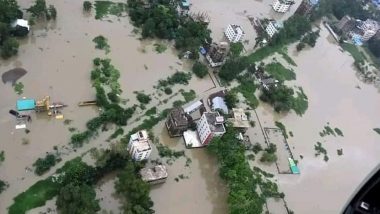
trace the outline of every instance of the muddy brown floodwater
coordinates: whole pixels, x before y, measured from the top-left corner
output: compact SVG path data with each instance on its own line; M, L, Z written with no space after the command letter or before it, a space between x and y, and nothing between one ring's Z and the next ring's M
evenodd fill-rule
M94 20L94 14L89 15L83 14L82 6L83 1L58 0L60 1L47 1L47 4L54 4L58 12L58 17L55 22L45 23L40 23L32 27L32 32L25 38L20 41L20 47L18 55L8 60L0 60L0 75L14 68L22 68L29 72L17 80L25 85L24 92L20 97L16 94L10 84L0 84L0 134L1 138L0 149L5 151L5 160L0 167L0 179L9 182L9 188L0 195L0 213L6 213L6 209L12 204L12 199L37 181L50 175L65 162L94 147L103 148L108 146L105 140L113 131L101 133L98 138L94 139L76 152L64 149L69 141L70 133L67 128L72 127L83 130L87 121L98 114L97 108L87 107L78 107L77 102L94 99L95 94L90 81L90 71L92 67L92 60L96 57L106 57L112 59L112 64L120 70L121 76L119 80L123 91L122 98L129 100L126 105L131 106L136 103L136 96L133 91L144 91L147 95L155 92L153 86L157 84L158 80L166 78L177 71L190 71L188 63L184 63L179 60L176 52L169 48L163 54L157 54L153 45L156 41L147 41L141 42L132 32L134 28L129 22L129 17L113 17L104 21ZM46 115L30 112L33 122L27 125L31 132L27 134L22 130L15 130L16 121L7 111L15 108L16 100L22 97L40 99L47 95L51 96L51 101L60 101L69 106L63 109L64 118L73 120L70 125L64 125L62 120L57 120ZM37 176L25 168L31 168L36 159L45 156L46 152L52 152L54 146L58 146L63 160L43 176ZM213 87L211 79L207 77L201 80L193 76L188 86L175 86L173 90L183 89L187 90L194 89L198 95ZM111 52L107 55L102 50L96 50L92 39L100 34L106 37L111 48ZM157 106L160 111L172 104L160 105L158 99L162 100L166 95L155 94L155 98L146 108ZM23 0L18 2L22 8L28 8L33 0ZM103 192L108 192L112 184L107 183L103 188ZM198 192L200 198L206 198L206 191ZM208 158L199 158L199 162L205 161L208 167ZM129 123L127 131L137 125ZM191 183L201 182L200 178ZM134 117L139 117L140 109ZM193 179L201 175L200 171ZM110 207L118 203L111 202ZM214 203L225 203L221 200ZM182 205L191 202L183 201Z
M346 53L342 53L336 43L332 43L328 40L330 36L327 30L321 25L321 35L313 49L303 51L296 55L295 45L289 46L289 53L298 65L295 69L298 79L293 83L302 87L309 99L309 108L301 118L292 112L286 115L278 115L267 105L261 105L257 110L262 120L267 120L267 126L273 125L273 120L280 120L286 127L288 131L293 131L294 137L289 137L288 142L296 159L299 159L300 176L284 175L278 175L280 189L285 192L288 206L296 213L303 213L316 214L320 213L333 214L340 213L344 206L355 190L380 161L379 152L380 152L379 135L371 129L379 126L378 121L380 117L380 95L377 89L372 85L366 85L357 79L355 70L352 65L354 59ZM330 136L322 137L318 134L328 122L332 128L337 127L343 131L344 137L336 137ZM315 157L314 145L320 141L328 153L329 161L325 162L322 157ZM336 149L343 149L343 155L338 157Z
M165 213L170 214L181 213L188 214L199 213L222 214L228 213L227 200L227 191L226 187L219 177L218 166L217 160L207 152L205 148L197 149L185 149L183 138L169 138L163 121L153 129L154 133L159 139L161 143L175 150L185 150L186 155L192 160L190 167L185 167L186 158L182 157L176 160L173 164L168 166L169 176L166 183L158 185L152 187L151 196L154 202L154 210L158 213ZM174 180L181 174L190 178L180 179L178 182ZM158 153L153 152L151 159L158 157Z

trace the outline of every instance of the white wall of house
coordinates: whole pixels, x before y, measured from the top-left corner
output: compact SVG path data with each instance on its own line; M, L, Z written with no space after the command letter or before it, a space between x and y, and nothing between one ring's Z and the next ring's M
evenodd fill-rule
M285 0L275 0L272 5L273 10L280 13L284 13L288 11L292 3L291 1Z
M244 32L240 26L234 25L228 25L227 29L225 31L225 35L231 43L235 43L241 41L244 35Z

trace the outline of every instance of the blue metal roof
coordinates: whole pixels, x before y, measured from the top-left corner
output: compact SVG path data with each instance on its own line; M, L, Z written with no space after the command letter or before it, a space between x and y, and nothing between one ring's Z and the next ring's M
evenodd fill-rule
M36 103L34 99L19 99L21 100L17 100L16 105L18 111L23 111L36 109L35 108Z
M319 2L319 0L310 0L310 3L314 6L318 4Z

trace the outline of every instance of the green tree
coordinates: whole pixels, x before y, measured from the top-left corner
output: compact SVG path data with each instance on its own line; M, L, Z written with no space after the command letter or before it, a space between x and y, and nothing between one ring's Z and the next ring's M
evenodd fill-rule
M230 55L233 57L238 57L243 50L244 47L242 43L240 42L236 42L238 43L232 43L230 46Z
M141 180L137 173L138 169L132 161L128 161L124 169L118 176L118 180L116 181L115 186L116 192L125 198L126 203L123 204L124 213L130 213L153 214L154 212L153 208L153 203L149 195L150 190L150 186L145 182Z
M61 188L59 194L58 194L56 203L59 213L64 214L91 214L95 213L100 210L99 201L100 200L96 200L96 194L95 190L91 187L85 184L81 185L76 185L71 183Z
M89 1L84 1L83 4L83 10L88 12L91 11L92 7L92 3Z
M208 70L207 66L198 61L196 62L195 62L192 68L192 70L195 74L197 77L202 78L208 74Z
M56 20L57 15L57 11L55 7L53 5L49 5L48 12L50 18L54 20Z
M9 26L7 24L0 22L0 47L2 43L3 45L3 41L4 41L9 37L10 31Z
M37 175L41 175L43 174L56 164L57 160L56 156L52 154L47 154L45 158L38 158L33 165L34 167L35 165L35 172Z
M372 37L368 42L368 46L369 50L377 57L380 57L380 39L379 39L376 37Z
M301 42L297 44L296 48L298 52L305 48L306 47L305 43Z
M22 18L20 16L20 12L22 15L22 13L19 9L19 7L16 0L0 0L0 22L7 24L8 24L12 21L18 18Z
M236 107L236 102L237 104L239 100L238 99L236 93L229 91L228 91L225 96L224 99L226 103L227 107L231 109Z
M46 1L44 0L36 0L32 6L27 9L27 11L31 13L33 17L43 17L47 15L47 8Z
M265 162L272 163L276 161L277 161L277 157L276 154L267 152L266 150L262 155L262 157L260 159L261 162Z
M17 39L10 37L11 38L7 38L3 43L1 49L1 54L2 58L6 59L17 54L18 52L19 44L17 40Z

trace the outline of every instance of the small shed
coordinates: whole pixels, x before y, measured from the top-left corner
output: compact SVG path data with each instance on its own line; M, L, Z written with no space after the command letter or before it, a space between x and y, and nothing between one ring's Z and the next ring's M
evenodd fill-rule
M19 99L21 100L17 100L16 105L18 111L21 111L34 110L36 105L36 101L33 99Z

